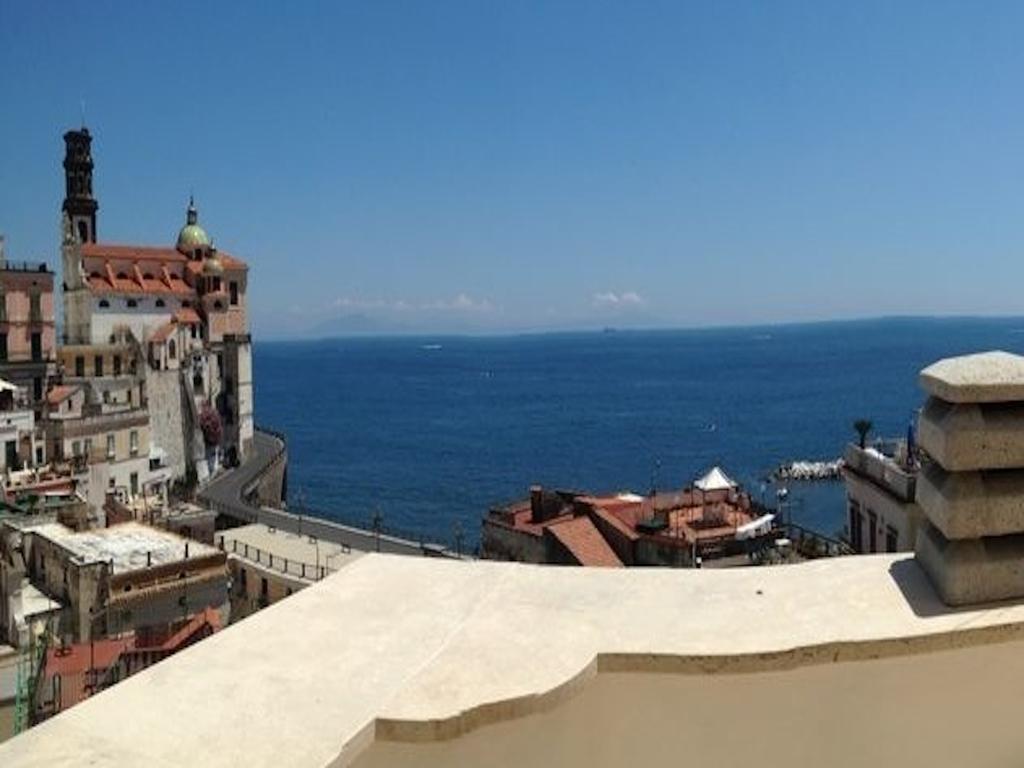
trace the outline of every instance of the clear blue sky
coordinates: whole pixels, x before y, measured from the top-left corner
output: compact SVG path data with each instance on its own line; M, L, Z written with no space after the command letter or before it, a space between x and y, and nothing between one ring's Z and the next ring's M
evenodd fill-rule
M94 140L101 241L172 243L194 189L204 224L222 248L250 260L254 327L264 337L350 327L477 331L622 325L693 325L823 319L898 313L1021 313L1024 297L1024 4L995 2L503 3L470 2L200 3L40 3L0 0L0 222L11 258L57 258L63 130L78 125L82 99Z

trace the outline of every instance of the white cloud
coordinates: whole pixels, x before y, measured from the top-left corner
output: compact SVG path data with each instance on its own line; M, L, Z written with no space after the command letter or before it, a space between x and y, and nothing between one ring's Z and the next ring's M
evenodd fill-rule
M424 301L411 301L403 299L391 299L348 297L340 297L331 303L334 309L366 311L421 312L437 311L442 312L492 312L496 307L487 299L476 299L464 293L460 293L453 298Z
M593 305L597 307L635 307L645 304L645 300L636 291L627 291L619 293L609 291L596 293L592 297Z

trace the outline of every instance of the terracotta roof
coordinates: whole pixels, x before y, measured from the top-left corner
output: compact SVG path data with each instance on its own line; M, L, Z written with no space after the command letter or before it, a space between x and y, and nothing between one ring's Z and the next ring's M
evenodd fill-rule
M245 270L248 268L245 262L222 251L218 250L217 255L222 265L225 269L240 270ZM189 260L184 267L190 272L197 275L202 274L203 268L203 260Z
M120 244L94 243L83 243L81 247L81 253L83 257L93 257L139 261L151 260L178 263L187 261L187 257L182 254L172 247L158 247Z
M168 275L166 279L118 278L113 275L107 262L108 274L92 274L85 280L91 292L101 294L156 294L194 296L196 291L178 276Z
M611 512L600 507L593 507L592 514L605 522L616 531L631 541L635 541L640 538L639 534L632 528Z
M581 516L549 526L547 530L564 546L580 565L604 567L621 567L623 564L589 518L585 516Z
M201 320L197 312L190 307L185 307L178 310L173 317L174 321L181 324L190 325L201 324Z
M52 388L46 395L46 400L49 405L57 405L75 392L79 390L79 386L69 385L62 385Z
M158 343L166 341L176 329L176 324L173 322L167 322L159 327L158 329L151 334L149 341Z
M103 639L90 643L79 643L47 650L46 675L50 677L56 674L63 676L85 672L91 668L104 669L112 665L122 652L134 647L134 637L119 639Z

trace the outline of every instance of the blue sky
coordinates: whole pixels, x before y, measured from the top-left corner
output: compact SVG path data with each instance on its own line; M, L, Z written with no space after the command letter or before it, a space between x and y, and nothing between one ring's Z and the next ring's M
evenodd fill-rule
M336 330L498 331L640 325L679 326L812 320L891 314L1019 314L1024 303L1024 45L1024 5L1016 3L553 2L105 3L40 4L0 0L0 228L7 236L9 258L57 258L63 130L78 125L82 100L94 141L101 241L172 243L194 190L203 222L221 248L250 260L254 329L262 337L329 333Z

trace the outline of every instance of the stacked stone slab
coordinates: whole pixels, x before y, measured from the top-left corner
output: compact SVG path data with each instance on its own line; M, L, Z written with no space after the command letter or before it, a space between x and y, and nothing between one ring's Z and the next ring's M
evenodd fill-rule
M990 352L942 360L922 370L919 382L929 396L919 419L918 442L933 460L925 464L917 483L917 500L926 517L916 541L916 556L946 604L959 605L1024 597L1024 357L1004 352Z

